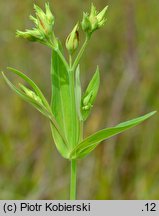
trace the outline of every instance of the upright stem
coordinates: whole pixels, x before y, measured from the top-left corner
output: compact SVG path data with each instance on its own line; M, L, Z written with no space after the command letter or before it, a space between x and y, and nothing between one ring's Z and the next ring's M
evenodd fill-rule
M74 158L72 161L71 159L71 172L70 187L70 200L76 200L76 189L77 175L77 162Z
M72 66L72 57L73 56L69 55L69 63L70 69Z
M69 70L69 66L66 60L65 59L65 58L59 49L56 50L56 51L64 64L67 70Z
M75 99L74 86L74 71L76 70L77 66L78 65L80 60L89 40L89 37L87 36L83 45L81 48L81 49L78 54L73 64L72 63L72 57L73 56L69 55L69 63L71 80L72 90L72 95L74 99L74 103L75 103ZM76 159L72 159L74 160L71 160L71 170L70 187L70 200L76 200L76 192L77 176L77 163ZM83 124L81 124L80 127L80 140L82 139L83 135Z
M56 45L54 45L54 44L51 39L50 41L49 39L49 43L52 49L56 51L61 59L67 70L69 70L69 66L65 58L61 52L59 48L59 45L56 38L54 34L52 35L53 39L54 42L55 40Z

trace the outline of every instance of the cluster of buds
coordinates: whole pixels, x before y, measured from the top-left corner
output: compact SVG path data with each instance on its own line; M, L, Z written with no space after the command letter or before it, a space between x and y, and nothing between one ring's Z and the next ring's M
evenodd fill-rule
M35 26L32 30L26 29L26 31L21 31L17 30L17 36L20 37L27 39L31 41L37 41L50 47L54 49L58 49L58 41L54 34L53 30L54 22L54 17L50 9L49 4L50 3L45 3L45 12L39 7L36 5L34 5L34 9L35 11L36 17L35 17L31 15L30 16L29 18L34 22ZM98 13L94 5L92 3L90 14L86 13L83 13L83 18L81 24L83 31L86 32L87 36L90 37L93 32L101 27L105 24L106 20L106 14L108 6L105 7L102 11ZM66 40L66 48L71 56L78 47L79 43L79 24L77 23L71 32L68 36Z
M47 45L47 44L52 38L52 33L53 35L52 29L54 25L54 17L50 10L49 4L47 3L46 2L45 7L46 12L44 13L42 9L36 5L34 5L35 15L36 13L36 18L31 15L30 16L29 18L35 23L35 28L28 30L28 29L24 32L18 30L17 32L17 36L20 37L27 39L31 41L38 41L42 43Z
M90 35L96 30L100 28L105 24L106 20L106 12L108 8L108 6L105 7L102 11L98 13L94 5L92 3L91 7L91 11L90 14L86 13L83 13L83 19L81 23L82 28L84 32L85 32L89 35Z
M66 40L66 47L70 54L71 54L77 49L79 42L79 36L78 29L79 31L79 26L80 25L76 24L72 31L68 36Z

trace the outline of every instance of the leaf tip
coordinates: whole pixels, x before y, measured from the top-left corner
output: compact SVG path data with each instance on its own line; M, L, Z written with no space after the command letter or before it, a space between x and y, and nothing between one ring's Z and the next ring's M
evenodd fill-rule
M4 79L6 77L4 72L2 70L1 72Z
M150 116L156 114L157 113L156 109L155 111L150 112Z
M7 69L8 70L13 70L14 68L8 66Z

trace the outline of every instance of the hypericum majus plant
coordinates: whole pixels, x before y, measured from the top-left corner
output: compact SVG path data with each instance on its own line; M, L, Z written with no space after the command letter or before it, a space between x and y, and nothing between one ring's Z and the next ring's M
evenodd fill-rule
M82 158L87 155L97 147L100 142L137 125L147 119L155 113L155 111L135 119L119 124L114 127L103 129L86 138L83 138L83 124L88 117L95 101L99 86L100 80L98 66L95 73L84 93L81 89L80 78L80 70L79 63L83 53L92 35L96 30L101 28L106 23L107 5L99 14L92 3L90 13L83 13L83 18L81 22L81 26L86 38L78 53L77 51L79 44L79 30L80 26L78 22L69 35L66 40L66 48L68 51L68 60L64 57L62 46L60 42L55 35L53 30L54 24L54 17L52 14L48 3L45 4L45 13L42 9L35 5L34 6L36 17L30 16L30 18L34 23L36 27L31 30L26 30L25 32L17 31L17 36L35 42L39 42L47 46L52 49L51 66L52 94L50 103L48 102L39 88L32 80L18 70L11 68L7 68L21 78L32 88L30 89L21 84L17 87L11 83L7 77L3 74L5 80L11 89L15 91L18 95L31 104L45 116L47 117L50 122L53 138L56 146L60 154L71 162L71 172L70 195L70 199L76 199L76 183L77 159Z

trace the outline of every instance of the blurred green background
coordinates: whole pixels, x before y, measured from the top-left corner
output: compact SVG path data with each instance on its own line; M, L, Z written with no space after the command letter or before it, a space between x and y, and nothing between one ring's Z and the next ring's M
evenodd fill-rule
M154 110L158 110L159 104L159 44L158 40L159 28L159 0L93 0L94 3L100 11L105 5L109 4L108 20L105 26L94 34L81 63L83 88L85 88L93 74L98 63L100 68L101 82L100 90L91 116L85 126L85 137L97 130L138 116ZM7 87L1 75L0 80L0 180L0 199L69 199L69 186L70 164L58 154L52 139L48 121L29 105L23 101ZM158 113L156 115L139 126L100 144L98 148L90 155L78 163L78 199L159 199L159 137L158 126L159 122ZM46 47L15 38L15 29L23 30L32 26L28 18L28 14L33 14L33 2L43 7L45 1L19 0L0 0L0 69L6 71L6 66L12 66L22 71L33 79L39 86L48 98L50 98L50 50ZM82 11L89 11L91 1L83 0L70 0L66 1L50 0L50 4L56 17L55 26L56 35L64 42L68 34L77 21L82 19ZM13 81L18 83L18 77L12 76Z

